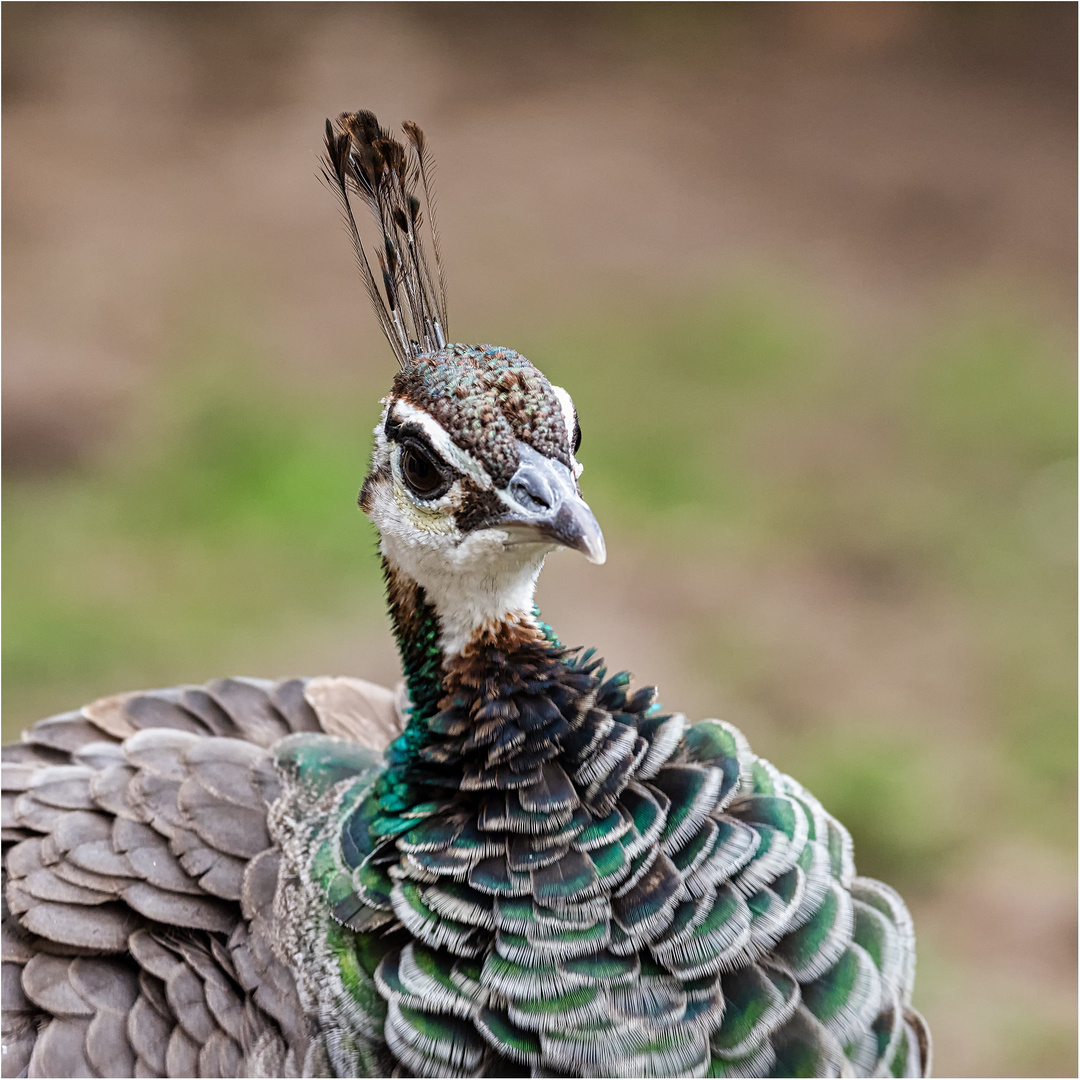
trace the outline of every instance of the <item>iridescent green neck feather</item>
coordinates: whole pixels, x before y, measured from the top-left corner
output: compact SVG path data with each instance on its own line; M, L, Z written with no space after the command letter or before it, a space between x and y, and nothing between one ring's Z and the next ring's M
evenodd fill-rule
M505 684L487 682L481 696L496 698L520 689L520 667L553 684L568 676L565 651L551 627L542 621L534 603L531 622L510 621L482 632L464 654L449 659L441 652L439 615L419 586L384 559L384 568L391 619L401 658L410 705L405 731L386 748L387 769L375 788L385 827L392 828L394 817L458 784L452 771L448 777L444 766L472 755L445 731L447 711L468 707L480 686L478 676L490 668L493 657L505 667ZM544 758L556 754L556 746L540 749ZM578 692L593 684L587 677ZM571 682L581 681L581 674L569 676Z
M428 722L438 711L445 675L442 653L439 644L439 627L435 609L426 602L423 589L399 574L384 560L383 564L394 634L398 647L410 703L408 720L404 732L388 746L386 753L388 768L379 781L376 792L382 809L389 813L400 812L416 801L419 794L410 782L410 774L430 734Z

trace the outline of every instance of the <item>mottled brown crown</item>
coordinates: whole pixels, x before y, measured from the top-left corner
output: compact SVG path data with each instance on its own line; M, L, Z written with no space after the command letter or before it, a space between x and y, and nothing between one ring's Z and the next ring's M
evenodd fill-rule
M415 359L395 377L394 395L424 410L442 425L456 445L478 459L497 487L505 487L519 465L518 440L572 469L565 420L560 403L547 379L531 362L512 349L487 345L470 346L455 344Z

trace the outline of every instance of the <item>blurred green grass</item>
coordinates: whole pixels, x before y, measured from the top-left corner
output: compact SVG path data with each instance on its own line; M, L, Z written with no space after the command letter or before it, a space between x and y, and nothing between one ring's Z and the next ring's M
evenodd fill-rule
M946 596L965 612L982 678L980 730L940 744L971 760L935 761L922 728L862 731L857 716L813 715L765 751L788 763L856 833L862 871L923 885L960 849L986 815L1066 849L1075 842L1075 427L1069 347L1031 321L989 304L954 312L883 347L853 341L783 290L747 286L711 292L676 307L579 321L519 344L552 378L570 388L583 421L586 490L613 543L638 543L653 552L660 573L665 560L751 556L759 563L796 557L838 564L873 591ZM331 388L273 382L262 356L224 334L193 334L171 376L107 453L78 470L45 478L10 478L4 488L4 640L5 738L38 716L132 685L167 683L230 670L230 656L256 654L293 622L367 613L380 626L381 585L372 532L356 508L385 368ZM716 678L750 685L752 643L705 641L719 658ZM949 787L977 762L984 799L966 801Z
M9 481L4 490L6 591L4 609L5 737L43 709L59 708L90 693L114 692L127 676L163 681L227 655L237 638L272 640L290 618L347 611L371 603L377 619L380 582L373 535L356 508L356 495L365 467L380 390L362 385L356 394L334 395L271 383L242 345L194 356L181 373L161 386L126 438L121 438L103 461L66 475Z

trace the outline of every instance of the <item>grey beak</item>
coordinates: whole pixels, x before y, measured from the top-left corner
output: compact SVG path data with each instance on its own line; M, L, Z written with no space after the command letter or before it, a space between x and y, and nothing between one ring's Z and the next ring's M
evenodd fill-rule
M602 564L606 559L606 547L601 529L589 506L578 494L576 481L568 468L560 463L544 456L525 443L519 442L520 464L502 496L508 511L496 525L516 533L520 530L582 553L593 563Z

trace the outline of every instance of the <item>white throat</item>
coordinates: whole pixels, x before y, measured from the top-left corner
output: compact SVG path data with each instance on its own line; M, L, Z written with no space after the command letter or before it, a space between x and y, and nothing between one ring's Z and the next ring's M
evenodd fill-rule
M437 550L427 545L402 543L398 536L384 533L380 545L381 552L393 568L415 582L424 590L426 600L435 610L440 628L439 645L445 657L457 656L478 632L506 621L535 623L533 612L535 586L550 546L536 543L508 545L509 536L504 530L490 529L472 534L456 545Z

